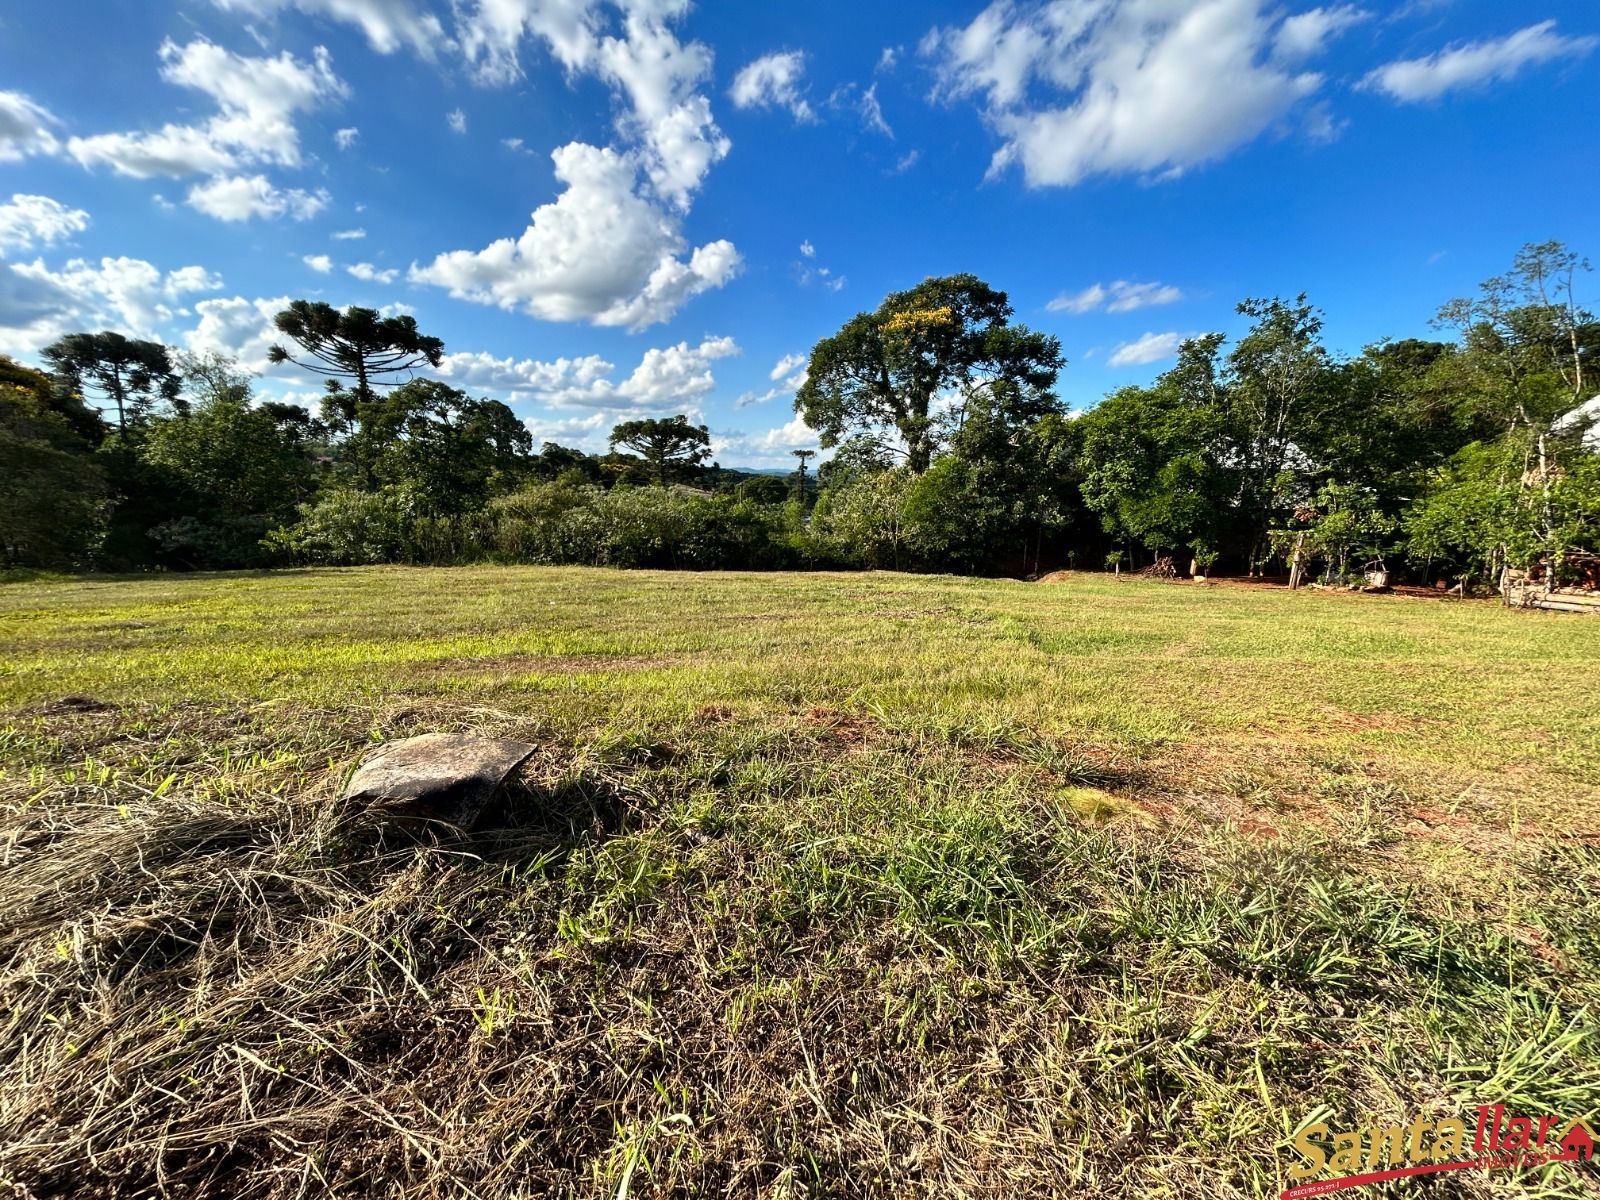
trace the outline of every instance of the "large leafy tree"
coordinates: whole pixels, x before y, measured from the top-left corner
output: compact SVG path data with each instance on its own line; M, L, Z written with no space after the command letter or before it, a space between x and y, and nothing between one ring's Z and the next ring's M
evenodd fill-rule
M352 306L341 311L324 302L296 300L274 317L275 328L300 348L298 355L280 343L269 348L269 362L287 362L327 378L336 413L347 423L359 419L361 405L374 399L377 387L396 385L424 364L437 367L442 360L444 345L441 339L421 334L414 318L408 315L383 316L371 308Z
M1069 524L1077 507L1072 475L1076 438L1055 395L1042 388L1022 386L1003 379L994 386L973 391L968 402L953 413L946 451L917 480L907 495L907 515L929 563L962 570L1038 571L1046 541Z
M1332 389L1329 357L1321 342L1322 316L1301 293L1292 303L1278 298L1240 302L1238 312L1254 319L1254 324L1227 355L1225 378L1229 412L1229 462L1238 482L1236 502L1248 528L1252 568L1268 557L1268 531L1296 504L1308 499L1318 464L1305 453L1303 433L1323 420Z
M1488 557L1501 565L1522 566L1543 558L1558 568L1573 547L1593 547L1592 524L1585 517L1573 518L1572 499L1593 463L1593 448L1578 435L1560 433L1562 418L1587 398L1596 378L1595 358L1600 352L1600 323L1579 301L1577 289L1590 264L1558 241L1525 245L1508 272L1483 282L1476 296L1454 299L1441 308L1435 324L1458 331L1461 347L1454 356L1462 416L1502 431L1481 453L1471 457L1472 471L1456 470L1419 512L1449 507L1461 518L1454 524L1482 531L1487 525L1471 522L1464 497L1484 496L1492 481L1482 464L1491 464L1496 509L1508 509L1502 541Z
M539 453L531 458L528 464L528 470L531 477L539 480L552 481L564 477L573 482L601 483L602 475L599 459L578 449L566 447L546 440L542 445Z
M1360 357L1334 366L1322 420L1300 432L1301 443L1335 478L1364 481L1375 489L1389 511L1400 497L1413 496L1417 469L1439 466L1478 435L1455 412L1456 391L1451 385L1457 358L1455 346L1437 341L1407 339L1368 346Z
M310 416L297 406L278 404L253 406L250 381L229 359L214 355L178 355L178 365L191 401L187 416L154 423L140 451L143 462L185 493L182 513L153 526L152 534L174 561L184 565L214 567L250 565L261 557L259 543L269 528L292 517L295 506L308 499L315 485L312 464L302 436Z
M1115 540L1129 540L1157 551L1190 546L1216 547L1223 536L1231 481L1217 454L1225 413L1187 393L1180 380L1169 374L1151 388L1127 387L1113 394L1081 419L1083 475L1081 487L1085 503L1100 514L1104 528Z
M1211 554L1227 538L1236 515L1237 477L1230 464L1228 387L1219 357L1224 336L1213 333L1183 342L1176 365L1149 387L1129 386L1114 393L1075 422L1080 447L1077 461L1084 504L1099 514L1104 530L1115 542L1140 544L1157 551L1192 546L1199 553Z
M131 339L115 331L68 334L44 349L41 354L60 379L85 397L116 409L118 431L126 435L131 425L141 424L157 401L180 402L180 381L174 370L167 348L159 342Z
M1543 428L1562 408L1576 405L1594 391L1600 347L1600 324L1578 299L1578 286L1591 265L1558 241L1525 245L1507 272L1484 281L1475 296L1455 298L1441 307L1433 323L1439 328L1453 331L1459 336L1463 371L1457 385L1464 401L1470 398L1508 432Z
M437 380L416 379L364 405L362 427L353 439L360 458L369 466L376 483L403 488L412 498L415 508L427 515L452 516L480 508L491 496L511 491L524 475L532 452L532 438L525 424L501 401L474 398Z
M9 566L72 566L86 563L97 536L107 483L91 451L103 430L98 416L55 380L0 355L0 561Z
M1049 392L1064 361L1057 338L1008 323L1013 312L1006 295L970 274L928 279L911 289L889 295L875 312L858 314L834 335L817 343L810 356L806 382L797 393L795 407L829 449L850 438L866 439L901 455L914 475L928 470L941 442L935 406L948 399L957 415L983 393L1001 389L1037 394Z
M608 441L613 450L620 447L630 450L644 459L656 483L663 486L676 474L680 474L704 462L710 455L709 431L705 425L693 426L683 414L669 418L632 420L615 425Z

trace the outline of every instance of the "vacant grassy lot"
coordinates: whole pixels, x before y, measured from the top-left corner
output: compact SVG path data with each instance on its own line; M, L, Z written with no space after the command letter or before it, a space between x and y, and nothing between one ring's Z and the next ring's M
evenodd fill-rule
M0 588L0 1176L22 1196L1268 1196L1287 1186L1291 1134L1313 1118L1346 1128L1489 1103L1571 1115L1600 1113L1600 629L1584 618L1433 601L1072 578L1058 585L882 575L696 575L486 567L11 584ZM542 749L479 831L399 830L341 806L338 785L371 742L440 728L535 741ZM1566 1164L1522 1172L1456 1172L1423 1183L1440 1196L1595 1195L1597 1176Z

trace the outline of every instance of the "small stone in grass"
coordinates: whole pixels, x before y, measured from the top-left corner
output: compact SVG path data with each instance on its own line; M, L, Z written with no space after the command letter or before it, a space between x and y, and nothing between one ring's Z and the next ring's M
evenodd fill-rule
M537 747L522 742L454 733L439 733L417 736L386 744L373 751L353 774L342 798L365 803L369 809L388 815L439 821L468 829L478 818L509 775L531 756Z

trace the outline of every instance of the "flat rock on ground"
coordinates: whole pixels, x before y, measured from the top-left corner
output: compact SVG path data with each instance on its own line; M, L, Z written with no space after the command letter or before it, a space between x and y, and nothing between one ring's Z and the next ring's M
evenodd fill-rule
M456 733L438 733L418 736L386 744L369 755L353 775L343 794L345 799L365 803L370 809L392 815L441 821L464 828L472 826L509 775L531 756L537 747L522 742Z

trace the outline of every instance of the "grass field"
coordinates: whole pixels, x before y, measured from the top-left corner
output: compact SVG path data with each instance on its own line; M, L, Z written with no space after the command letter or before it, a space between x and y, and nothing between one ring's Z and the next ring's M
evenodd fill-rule
M1288 1185L1292 1134L1314 1119L1347 1129L1494 1104L1574 1116L1600 1112L1600 625L1488 604L1073 578L1057 585L875 574L713 575L477 567L10 583L0 598L0 1181L24 1196L1270 1196ZM396 830L341 804L337 789L370 743L436 729L463 729L537 742L540 752L477 832ZM1439 1196L1596 1195L1596 1174L1566 1164L1421 1181Z

